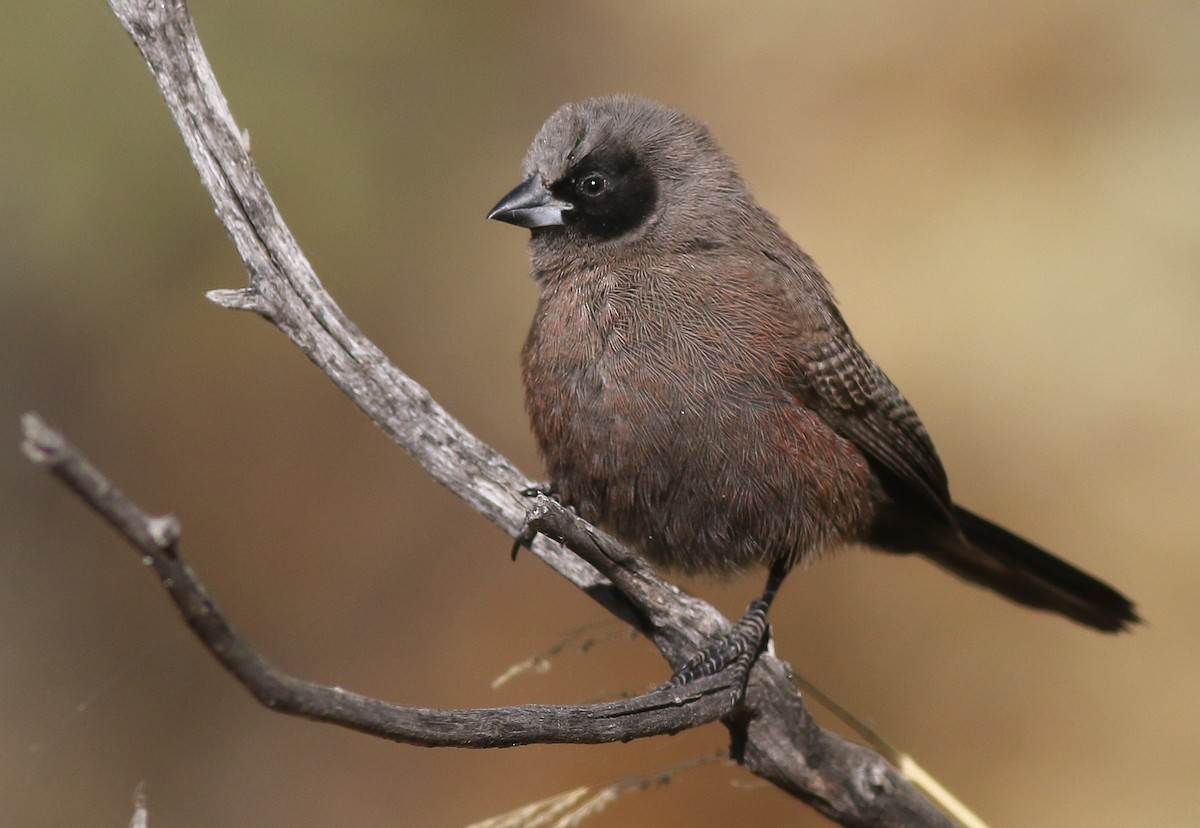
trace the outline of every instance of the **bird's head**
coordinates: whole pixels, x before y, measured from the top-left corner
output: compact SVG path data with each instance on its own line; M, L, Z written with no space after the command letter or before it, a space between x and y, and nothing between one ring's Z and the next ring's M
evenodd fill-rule
M691 244L715 245L727 236L750 200L729 159L714 142L706 126L677 111L647 100L623 95L591 99L560 108L545 122L532 143L522 167L524 181L493 206L487 217L532 229L534 249L577 255L590 248L636 248L644 252L654 245L677 250Z

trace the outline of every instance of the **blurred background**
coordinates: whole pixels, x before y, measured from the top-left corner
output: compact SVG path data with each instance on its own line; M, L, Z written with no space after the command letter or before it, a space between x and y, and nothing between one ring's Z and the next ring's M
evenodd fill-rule
M523 414L517 357L535 302L522 231L483 221L484 212L519 179L519 161L542 120L563 102L620 90L657 98L707 120L758 196L826 270L854 331L924 416L962 502L1047 546L1134 596L1148 624L1117 639L1009 605L924 564L854 550L792 576L773 614L779 654L906 750L994 826L1194 826L1200 818L1197 683L1200 670L1200 64L1200 7L1191 2L827 3L484 4L193 1L208 56L280 209L331 292L367 334L457 417L536 478L542 474ZM428 479L267 323L208 304L205 289L242 286L245 276L143 62L103 3L10 3L0 35L0 740L0 825L127 825L134 789L144 780L152 826L459 826L580 785L648 774L723 747L721 726L625 745L477 751L417 749L270 713L256 705L192 640L150 574L102 522L18 452L20 412L35 409L61 428L145 508L182 517L185 554L235 623L283 670L402 703L438 707L586 701L649 688L668 674L648 645L606 625L589 631L604 641L493 691L492 678L606 615L529 556L508 560L509 539ZM619 800L586 825L822 825L822 818L728 763L713 763ZM736 615L762 584L758 574L726 584L696 579L686 585Z

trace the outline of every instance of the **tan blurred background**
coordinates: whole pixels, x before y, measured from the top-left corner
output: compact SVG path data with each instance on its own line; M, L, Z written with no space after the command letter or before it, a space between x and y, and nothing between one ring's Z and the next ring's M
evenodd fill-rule
M535 476L541 474L522 411L517 355L535 300L521 232L483 221L485 210L517 181L520 158L542 119L564 101L620 90L661 99L707 120L763 202L824 267L856 332L918 408L938 443L959 500L1056 550L1136 597L1149 625L1115 640L1006 604L918 562L852 551L792 577L773 615L780 654L911 753L995 826L1192 826L1200 822L1197 682L1200 664L1200 7L1190 2L763 4L634 3L356 4L193 0L210 59L280 208L330 290L368 335L470 428ZM510 563L507 538L430 481L265 322L209 305L204 290L242 285L245 277L141 60L103 3L9 3L0 32L0 787L2 826L125 826L135 786L145 781L152 826L458 826L579 785L647 773L722 746L722 727L624 745L483 751L417 750L261 710L188 636L151 576L107 527L18 454L18 413L34 408L59 425L147 508L181 515L186 554L235 622L284 670L400 702L438 707L580 700L649 687L667 674L645 642L619 638L492 691L491 678L604 614L526 555ZM619 801L587 825L821 825L821 818L733 767L718 763ZM758 578L688 585L734 614L760 585Z

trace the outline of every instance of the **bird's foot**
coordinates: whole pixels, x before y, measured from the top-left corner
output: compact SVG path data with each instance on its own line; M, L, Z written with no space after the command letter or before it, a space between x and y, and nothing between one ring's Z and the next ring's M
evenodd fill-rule
M540 495L556 498L559 490L556 481L542 481L520 490L522 496L531 498Z
M515 537L511 552L511 558L515 561L521 548L531 548L531 544L539 534L537 530L526 524L520 533ZM558 490L557 484L553 481L540 482L519 491L522 496L531 498L540 495L557 498Z
M731 666L736 666L736 685L743 686L758 655L765 647L769 639L769 630L767 622L768 601L760 598L751 603L744 614L728 633L711 643L686 663L665 683L663 687L677 687L721 672Z

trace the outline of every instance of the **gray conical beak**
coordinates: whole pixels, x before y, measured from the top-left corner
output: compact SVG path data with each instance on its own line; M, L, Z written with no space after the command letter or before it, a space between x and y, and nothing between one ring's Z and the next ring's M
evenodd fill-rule
M488 213L487 218L529 228L563 225L563 213L571 209L571 204L555 198L542 182L539 176L533 175L502 198Z

